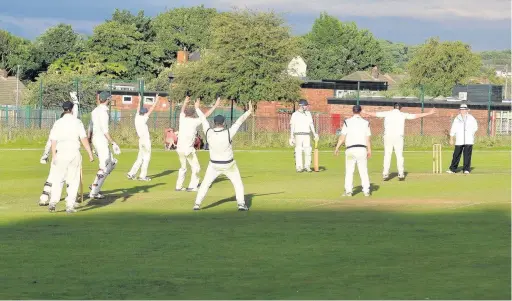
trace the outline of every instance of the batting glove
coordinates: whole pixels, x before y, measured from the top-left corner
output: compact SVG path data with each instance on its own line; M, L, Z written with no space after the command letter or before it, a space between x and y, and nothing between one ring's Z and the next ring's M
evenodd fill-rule
M314 136L315 143L316 142L320 141L319 140L319 135L315 133Z
M118 145L114 142L112 144L112 148L115 155L117 155L121 154L121 151Z

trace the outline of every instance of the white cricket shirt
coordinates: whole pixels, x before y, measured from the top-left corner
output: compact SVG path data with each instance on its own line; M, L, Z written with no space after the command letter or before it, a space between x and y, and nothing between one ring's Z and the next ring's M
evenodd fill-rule
M345 142L346 147L348 148L355 145L362 145L367 146L367 137L371 136L371 132L369 122L361 117L360 115L354 115L354 116L345 120L342 129L341 134L346 135Z
M185 113L180 113L178 138L177 147L176 151L188 153L194 150L194 142L197 135L197 130L201 123L200 118L186 117Z
M80 147L80 139L88 137L86 135L85 129L82 122L71 114L65 114L64 116L55 122L51 130L49 138L53 141L57 141L56 148L59 156L68 156L76 155L76 153L79 153Z
M137 114L135 117L135 126L137 134L141 140L142 138L150 138L149 131L147 124L149 117L147 114L143 115Z
M450 136L455 136L455 145L473 145L475 140L474 141L475 134L478 129L478 125L476 120L471 114L467 114L465 118L459 113L454 120L450 132Z
M410 120L416 117L414 114L404 113L397 109L392 109L394 110L383 112L379 112L375 115L380 118L384 118L384 129L385 127L384 134L386 136L403 136L404 134L405 120Z
M102 139L107 140L105 136L106 133L109 133L109 115L108 111L109 111L108 107L104 104L99 104L91 113L91 119L93 127L93 138L94 140L98 139Z
M310 133L312 129L314 126L313 119L310 112L308 111L301 112L299 111L295 111L292 115L290 122L293 133L293 134L302 133Z
M234 156L232 148L232 142L233 138L236 134L241 126L251 113L248 111L238 118L234 124L229 129L221 128L211 128L203 113L199 109L195 109L202 123L203 130L206 134L206 141L208 144L210 156L210 162L218 164L228 164L234 160Z

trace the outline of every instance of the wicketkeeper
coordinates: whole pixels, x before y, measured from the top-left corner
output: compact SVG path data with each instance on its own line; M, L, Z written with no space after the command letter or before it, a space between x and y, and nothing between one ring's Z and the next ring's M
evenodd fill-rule
M305 171L312 172L311 167L311 159L312 151L310 135L313 134L316 143L319 139L319 137L315 130L312 116L308 109L309 109L309 105L307 101L302 98L299 102L299 107L297 111L293 113L290 122L291 129L289 142L291 146L295 146L295 157L296 171L301 172ZM302 155L303 151L304 153L304 165Z
M68 101L63 104L64 116L55 122L53 126L50 134L52 157L52 162L51 195L49 206L49 211L54 212L57 204L60 200L62 190L63 182L67 183L66 212L72 213L77 211L74 209L80 183L82 160L80 152L80 141L88 153L91 162L94 160L84 127L80 120L71 115L71 111L74 104Z
M105 181L107 176L113 171L117 163L117 159L114 158L109 147L109 142L112 146L113 153L117 155L121 153L119 146L114 142L109 133L109 113L108 102L110 101L111 97L110 93L106 92L102 92L99 96L99 105L91 112L92 134L92 142L97 153L99 161L99 169L95 178L91 186L91 191L88 197L95 199L101 199L105 197L100 194L101 188Z
M244 188L238 167L234 158L232 146L232 141L238 130L243 123L249 116L252 112L252 103L249 101L249 108L231 127L226 129L224 124L225 120L224 116L218 115L214 117L214 128L211 128L205 116L199 108L199 102L197 101L195 106L196 112L201 120L203 129L208 145L209 143L210 162L207 168L203 182L201 184L195 200L194 210L199 210L202 202L209 188L213 182L219 175L224 174L233 184L235 191L236 199L239 211L247 211L248 209L245 203L244 196Z

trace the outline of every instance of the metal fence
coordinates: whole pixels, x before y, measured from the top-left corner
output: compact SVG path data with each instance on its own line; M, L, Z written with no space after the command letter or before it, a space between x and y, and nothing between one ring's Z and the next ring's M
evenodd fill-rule
M0 107L0 142L15 140L21 137L28 139L45 140L53 124L60 116L62 110L39 110L28 107L18 108ZM235 140L239 143L249 147L282 147L287 145L290 128L289 124L291 115L287 113L281 113L276 116L270 117L260 116L256 113L249 118L240 128L238 136ZM422 119L407 120L404 134L406 139L419 140L424 139L447 143L453 117L435 117L429 116ZM110 131L120 144L137 145L137 138L134 123L136 111L111 111ZM313 114L315 127L322 138L321 143L332 145L336 140L344 120L351 116L333 116L325 114ZM153 143L163 143L165 130L172 127L179 132L179 113L171 116L166 112L154 112L147 123L152 136ZM492 125L493 129L489 135L494 138L509 137L512 132L512 114L508 112L496 112ZM368 118L371 126L372 136L376 139L384 134L384 123L382 118ZM488 137L487 126L487 118L476 118L479 126L477 137L483 138ZM220 109L211 116L219 113L225 116L227 125L231 125L241 115L241 111L231 118L229 110ZM86 127L90 119L90 112L82 112L80 117ZM210 124L214 121L209 118ZM200 134L204 135L200 129Z

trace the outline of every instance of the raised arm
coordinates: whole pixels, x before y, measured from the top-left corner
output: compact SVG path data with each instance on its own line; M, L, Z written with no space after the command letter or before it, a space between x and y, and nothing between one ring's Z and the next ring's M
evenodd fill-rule
M152 111L153 112L157 105L159 101L159 98L157 93L155 99L155 100L153 104L148 111L148 116L151 115Z
M215 110L220 104L221 99L220 98L219 96L216 100L216 101L213 107L208 111L207 112L205 115L206 118L208 118Z
M239 129L240 127L245 121L252 113L253 112L253 108L252 101L250 101L248 107L249 105L249 109L241 116L237 119L235 123L231 126L229 130L230 132L230 139L232 139L235 135Z
M140 106L142 99L142 97L140 97L137 105L137 109L136 114L139 115L140 111Z
M435 114L436 112L435 108L434 108L429 111L430 112L415 114L409 114L410 117L406 119L415 119L424 117Z
M186 97L180 111L180 115L183 115L185 113L185 109L187 106L190 100L190 98L191 97L187 96Z
M195 109L198 116L201 122L202 127L205 134L206 135L207 130L210 129L210 125L206 118L206 117L200 108L200 101L198 98L195 103Z

